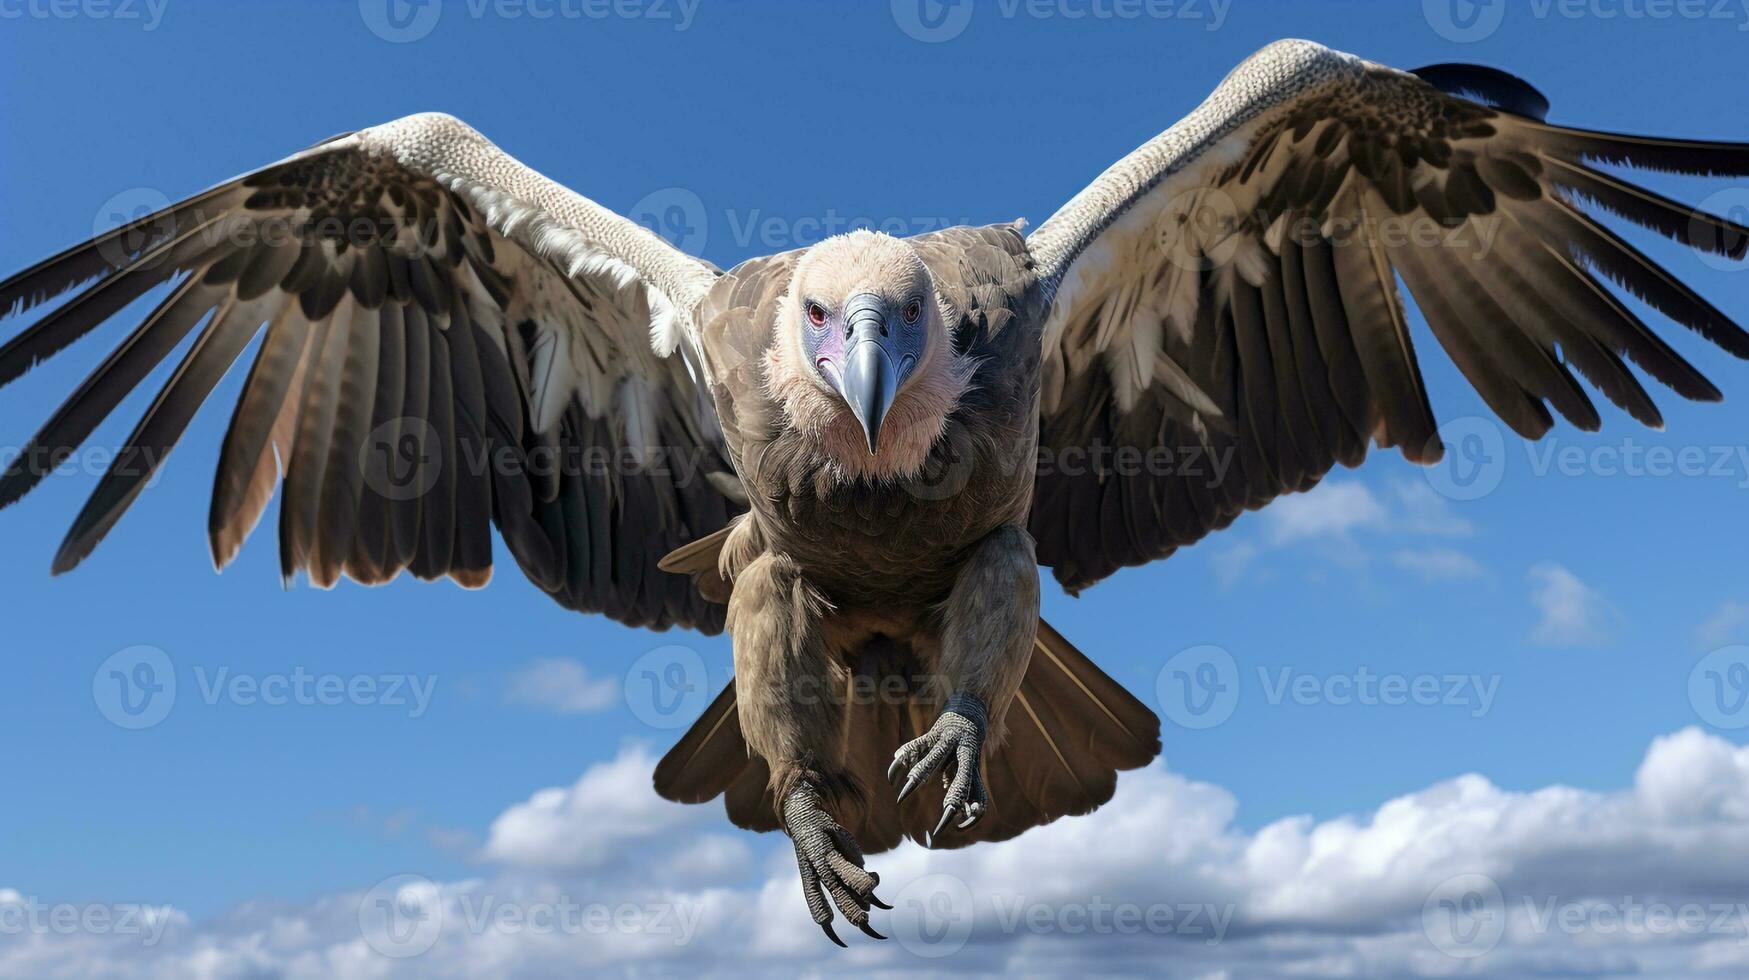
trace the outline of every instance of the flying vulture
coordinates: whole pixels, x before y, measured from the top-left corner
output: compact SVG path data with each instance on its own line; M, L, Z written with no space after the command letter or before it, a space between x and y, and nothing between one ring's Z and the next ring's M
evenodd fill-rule
M1739 357L1749 356L1749 334L1594 217L1600 209L1700 250L1742 258L1749 228L1678 204L1619 175L1621 167L1704 175L1749 175L1749 145L1600 133L1546 123L1547 102L1524 82L1494 70L1446 64L1409 74L1303 41L1283 41L1245 60L1195 111L1112 166L1030 234L1019 224L953 228L902 240L862 230L720 270L524 166L452 116L425 113L335 138L74 247L0 284L0 315L72 295L0 347L0 385L66 348L158 285L168 293L52 416L0 478L0 507L31 491L179 346L186 351L73 524L52 565L59 574L83 562L134 501L226 371L260 338L222 445L211 500L208 541L217 567L232 561L281 486L278 534L282 575L380 584L404 572L479 587L491 576L494 524L525 575L562 605L635 625L731 632L736 677L656 769L661 794L695 804L721 796L734 824L792 837L809 913L833 940L834 911L867 933L877 880L863 858L908 838L943 848L1005 838L1109 800L1117 771L1142 766L1159 752L1159 720L1039 617L1040 565L1072 592L1187 545L1381 445L1428 464L1443 452L1396 279L1405 282L1439 344L1507 427L1536 440L1561 416L1583 431L1600 427L1593 390L1650 427L1662 418L1636 371L1695 401L1722 397L1609 284Z

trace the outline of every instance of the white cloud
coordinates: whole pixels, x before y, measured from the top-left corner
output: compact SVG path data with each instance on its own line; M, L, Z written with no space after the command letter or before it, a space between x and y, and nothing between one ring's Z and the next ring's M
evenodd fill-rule
M1368 546L1380 539L1400 539L1405 542L1390 558L1392 563L1429 581L1450 581L1483 577L1485 571L1479 563L1451 548L1410 547L1413 539L1469 537L1475 526L1455 513L1450 502L1423 480L1396 479L1382 495L1358 480L1326 480L1307 493L1283 496L1262 510L1262 533L1255 539L1237 542L1210 554L1216 581L1224 590L1240 583L1266 551L1305 547L1322 562L1353 572L1363 570L1372 557ZM1309 573L1317 582L1318 570Z
M1260 548L1253 543L1242 541L1227 548L1213 552L1211 559L1214 568L1217 584L1223 589L1228 589L1239 583L1244 577L1251 564L1260 553Z
M1392 491L1396 505L1393 518L1394 528L1401 533L1447 537L1467 537L1474 533L1474 525L1454 512L1449 499L1439 493L1425 480L1400 479L1393 482Z
M1457 549L1438 547L1413 549L1400 549L1391 555L1391 564L1428 582L1452 581L1481 578L1486 575L1486 569L1476 559Z
M1607 641L1620 617L1607 600L1565 567L1553 562L1541 562L1531 568L1526 576L1532 588L1530 597L1540 617L1530 633L1532 642L1553 646L1596 645Z
M571 660L553 658L537 660L506 677L504 699L506 703L528 705L560 713L581 713L605 710L620 702L621 682L615 678L592 678L583 665Z
M1736 747L1695 727L1655 740L1636 776L1636 794L1659 819L1674 825L1694 826L1716 821L1749 823L1749 748Z
M1362 527L1377 526L1385 522L1387 511L1375 495L1363 483L1330 481L1322 484L1307 493L1287 495L1274 501L1264 510L1270 543L1279 546L1316 538L1343 537Z
M1215 980L1337 975L1361 978L1559 975L1686 978L1742 976L1749 955L1749 750L1691 728L1654 741L1629 789L1605 793L1558 786L1527 792L1504 790L1478 774L1461 776L1386 802L1370 814L1321 820L1293 816L1252 831L1235 824L1238 802L1227 790L1153 767L1122 777L1115 801L1090 816L1063 820L1004 844L935 853L911 846L871 859L896 910L875 918L895 940L878 944L850 934L849 952L828 945L805 915L787 842L762 838L763 859L747 864L749 837L720 835L721 810L712 805L675 824L648 787L648 754L635 746L589 772L557 800L512 806L492 832L541 812L539 833L520 833L519 864L531 863L539 846L556 848L541 870L513 866L478 880L419 885L437 922L431 951L399 960L378 954L363 939L359 908L368 888L299 905L249 904L208 922L171 914L161 942L146 947L136 938L29 930L0 932L0 976L193 978L560 978L586 972L690 977L763 973L903 972L948 975L1135 973ZM1455 881L1475 904L1450 906L1499 931L1481 945L1453 944L1446 903ZM581 875L551 869L578 865L573 837L605 836L628 862L588 860ZM716 865L717 882L676 883L659 858ZM539 918L568 904L607 911L600 919ZM967 942L947 959L929 939L957 933ZM0 889L0 906L26 901L17 890Z
M682 830L709 820L711 810L668 802L654 795L650 779L656 760L643 745L633 745L609 761L592 766L571 787L540 789L524 802L511 806L492 823L482 855L489 860L541 869L589 870L606 866L623 856L627 846L663 836L672 841L689 839Z
M1700 646L1709 649L1743 641L1749 634L1749 603L1732 600L1725 602L1696 628L1696 639Z

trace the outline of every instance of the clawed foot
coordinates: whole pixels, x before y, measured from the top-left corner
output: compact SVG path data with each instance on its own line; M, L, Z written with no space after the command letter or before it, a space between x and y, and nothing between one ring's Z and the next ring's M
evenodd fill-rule
M945 829L957 811L965 816L955 827L962 830L972 827L989 809L990 799L982 778L980 755L986 732L987 712L981 701L969 694L957 693L950 698L942 713L928 732L900 747L887 774L890 782L896 783L899 775L909 769L909 774L897 798L902 801L935 772L942 769L947 787L941 819L930 836L931 841ZM943 770L951 762L952 770Z
M859 846L825 808L818 790L800 781L785 799L783 810L784 821L795 848L804 894L811 916L836 945L847 947L832 928L834 904L849 922L874 939L886 939L869 925L869 906L891 909L873 893L880 878L864 869L864 858Z

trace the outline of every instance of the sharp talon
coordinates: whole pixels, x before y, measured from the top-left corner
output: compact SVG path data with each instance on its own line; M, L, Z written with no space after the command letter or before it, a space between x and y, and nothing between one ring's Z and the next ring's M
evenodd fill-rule
M923 844L926 848L933 849L933 834L926 832Z
M868 872L869 876L872 880L871 889L878 886L880 882L880 878L877 872Z
M839 938L833 929L831 921L828 920L820 924L826 936L834 943L842 948L848 948L847 944Z
M948 824L956 808L954 804L948 804L945 809L940 820L932 833L932 836L939 835Z
M861 931L865 934L877 940L884 940L888 938L875 930L866 921L858 924Z
M886 774L890 785L896 785L900 774L904 767L902 762L896 757L889 767Z
M901 789L894 803L901 803L922 784L923 780L914 773Z
M884 910L893 910L893 907L887 904L881 900L871 891L868 897L871 905Z

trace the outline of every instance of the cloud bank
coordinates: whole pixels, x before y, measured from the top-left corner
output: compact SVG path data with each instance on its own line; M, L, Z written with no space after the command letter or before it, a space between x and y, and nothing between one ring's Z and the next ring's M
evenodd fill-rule
M1526 792L1505 790L1481 775L1463 775L1386 802L1370 813L1324 820L1296 816L1250 831L1237 823L1238 801L1220 786L1188 780L1159 764L1122 778L1115 801L1091 816L1061 821L1006 844L934 853L910 845L872 860L893 910L874 920L892 941L830 948L806 918L786 843L729 831L717 807L681 807L658 800L649 789L650 752L633 744L568 786L544 790L506 809L486 834L481 878L439 882L411 873L304 904L248 903L212 920L196 921L171 908L149 909L124 929L125 905L57 905L20 888L0 889L0 976L104 978L556 978L591 973L707 976L779 970L1044 975L1113 972L1231 980L1284 976L1405 977L1520 977L1530 975L1730 977L1749 969L1749 751L1695 728L1654 740L1629 788L1601 793L1559 786Z

